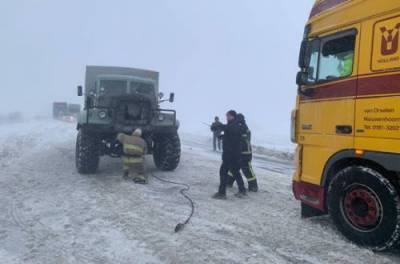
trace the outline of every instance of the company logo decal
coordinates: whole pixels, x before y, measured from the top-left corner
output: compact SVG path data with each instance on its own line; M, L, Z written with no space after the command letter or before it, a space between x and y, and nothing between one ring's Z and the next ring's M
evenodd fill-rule
M399 44L400 23L396 25L394 29L387 29L385 26L380 28L380 29L382 33L381 54L385 56L394 54L398 51L399 45Z
M388 19L376 22L374 26L374 30L373 45L371 67L372 71L381 71L392 70L400 68L400 17L394 17Z

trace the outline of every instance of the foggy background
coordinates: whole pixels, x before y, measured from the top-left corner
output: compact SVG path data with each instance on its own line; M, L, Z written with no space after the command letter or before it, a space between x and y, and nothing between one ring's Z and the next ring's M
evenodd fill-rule
M276 1L254 0L244 1L222 0L203 0L199 1L177 0L86 1L76 0L61 1L47 0L15 0L0 2L0 65L1 87L0 114L19 110L28 115L50 115L52 101L62 101L83 103L83 99L76 96L76 86L84 83L85 65L96 65L135 67L160 71L160 88L166 95L170 92L176 92L176 102L172 105L165 103L163 108L177 108L182 131L208 133L208 128L202 122L210 123L216 114L222 117L227 110L234 109L245 114L256 138L261 142L264 137L289 144L290 112L295 103L297 62L298 52L305 24L314 0L286 0Z

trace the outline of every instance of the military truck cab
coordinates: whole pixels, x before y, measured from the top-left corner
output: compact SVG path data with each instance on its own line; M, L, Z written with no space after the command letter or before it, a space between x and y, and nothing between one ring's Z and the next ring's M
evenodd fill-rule
M178 165L180 157L180 142L178 134L179 123L176 118L175 110L161 109L160 104L165 101L158 90L159 74L153 71L116 67L87 66L84 93L82 87L78 86L78 96L85 95L85 106L80 115L77 127L79 131L77 140L76 163L79 173L93 173L97 170L100 156L107 155L114 157L122 156L122 147L116 140L117 133L131 134L136 128L142 128L143 136L148 145L149 154L153 154L154 160L157 167L163 170L174 170ZM170 94L169 102L174 102L174 94Z

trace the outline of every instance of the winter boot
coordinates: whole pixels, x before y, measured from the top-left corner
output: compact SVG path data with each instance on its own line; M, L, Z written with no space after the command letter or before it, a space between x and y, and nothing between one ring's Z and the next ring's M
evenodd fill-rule
M239 191L239 192L235 194L235 197L242 199L242 198L246 198L247 196L247 195L246 191Z
M133 180L135 183L140 184L146 184L147 182L146 178L144 176L140 175L136 176Z
M249 192L258 192L258 187L257 180L252 181L248 182L248 188Z
M212 196L213 199L222 200L226 200L226 194L218 192L216 193Z

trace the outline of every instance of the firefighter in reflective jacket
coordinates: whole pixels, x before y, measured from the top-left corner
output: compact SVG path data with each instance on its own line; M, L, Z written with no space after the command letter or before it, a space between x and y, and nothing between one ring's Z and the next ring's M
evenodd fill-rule
M353 66L353 62L354 54L353 52L349 52L344 55L338 57L341 61L338 68L340 75L340 77L347 77L351 75L352 74Z
M257 179L251 164L252 158L251 134L251 132L247 126L245 118L243 114L237 114L237 121L240 127L242 132L241 139L241 165L240 163L241 170L248 182L248 188L250 192L258 192L258 186ZM233 186L235 180L231 173L228 174L231 176L228 181L228 186Z
M147 176L145 166L145 156L147 149L147 145L145 141L142 137L142 133L141 129L136 129L131 136L124 134L118 134L117 139L123 146L123 153L122 157L124 174L124 178L128 179L130 175L134 175L133 180L135 183L139 183L143 184L147 183Z

